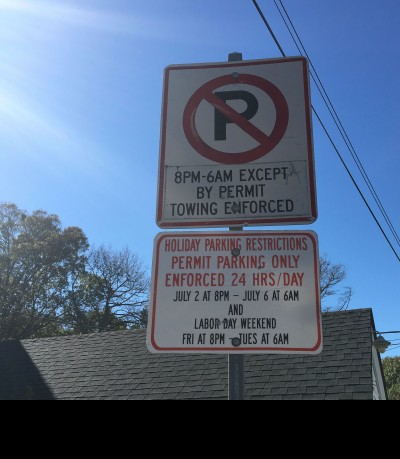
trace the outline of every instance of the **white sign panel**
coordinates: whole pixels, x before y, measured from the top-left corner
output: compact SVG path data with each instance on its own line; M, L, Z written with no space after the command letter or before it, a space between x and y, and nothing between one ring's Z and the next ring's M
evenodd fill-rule
M159 179L157 222L161 228L171 228L298 224L313 223L317 215L308 61L301 57L276 60L246 61L231 63L173 66L167 68L165 74Z
M320 304L319 263L317 234L310 232L223 232L217 233L181 233L161 234L156 238L154 256L152 293L149 312L148 349L155 353L253 353L282 354L319 354L322 350L322 338Z

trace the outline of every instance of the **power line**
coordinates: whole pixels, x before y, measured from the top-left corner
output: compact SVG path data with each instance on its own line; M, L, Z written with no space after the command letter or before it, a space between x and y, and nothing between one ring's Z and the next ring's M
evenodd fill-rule
M392 334L400 334L400 331L391 331L387 332L375 332L379 335Z
M274 0L275 5L293 40L300 54L306 56L311 66L311 75L316 86L327 107L330 114L337 128L366 184L391 231L398 245L400 246L400 238L379 197L369 177L353 144L350 139L348 134L342 123L338 114L330 98L306 49L290 17L288 12L285 7L282 0ZM281 6L282 10L279 8L278 1Z
M336 145L333 140L322 120L314 107L312 107L313 111L324 131L333 147L350 178L360 195L370 213L377 225L388 244L391 249L399 262L400 262L400 257L386 233L368 202L364 194L361 189L358 185L353 175L347 165L344 159Z
M400 263L400 257L386 233L375 214L368 202L360 187L358 185L353 175L347 165L344 159L335 143L329 133L326 127L318 113L313 105L312 107L313 111L325 133L327 136L350 178L360 195L381 232L397 259ZM259 5L257 0L252 0L260 16L270 33L272 37L280 51L283 57L286 57L286 53L284 51L264 14L261 9ZM326 104L325 97L323 98ZM295 40L296 46L297 44ZM397 241L398 235L396 239Z
M256 0L252 0L259 14L265 25L268 29L271 35L280 51L284 58L286 55L276 36L273 31L270 25Z
M396 349L400 348L400 344L399 346L391 347L390 346L389 351L392 351Z

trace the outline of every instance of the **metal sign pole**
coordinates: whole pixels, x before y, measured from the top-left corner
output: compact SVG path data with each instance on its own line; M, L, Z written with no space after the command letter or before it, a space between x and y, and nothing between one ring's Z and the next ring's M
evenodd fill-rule
M229 360L229 401L239 401L244 400L244 355L239 355L229 354L228 358Z
M229 376L228 384L229 388L229 401L240 401L244 400L244 355L238 354L228 354ZM230 228L230 231L243 231L243 228Z
M228 384L229 388L229 401L240 401L244 400L244 355L238 354L228 354L229 376ZM243 228L230 228L230 231L243 231Z
M233 354L229 354L228 358L229 370L229 379L228 383L229 387L229 401L240 401L244 400L244 355ZM238 62L243 60L243 55L240 53L231 53L228 58L229 62ZM243 231L243 228L230 228L230 231Z
M244 400L244 355L238 354L228 354L229 375L229 379L228 383L229 387L229 401L240 401ZM230 228L230 231L243 231L243 228Z

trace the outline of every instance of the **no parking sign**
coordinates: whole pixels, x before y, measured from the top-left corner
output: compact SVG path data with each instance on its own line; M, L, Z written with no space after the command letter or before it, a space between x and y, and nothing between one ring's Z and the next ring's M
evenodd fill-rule
M308 65L304 58L283 59L214 64L170 66L165 71L160 160L157 223L162 228L213 227L297 224L313 223L317 216Z

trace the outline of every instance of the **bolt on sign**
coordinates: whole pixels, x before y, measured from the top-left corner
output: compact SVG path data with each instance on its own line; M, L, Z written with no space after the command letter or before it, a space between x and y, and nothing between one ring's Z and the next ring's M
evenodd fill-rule
M317 354L322 351L318 241L315 232L249 232L189 233L163 233L156 238L155 245L147 343L151 352L160 353Z
M317 220L317 210L308 62L303 57L293 58L213 64L169 66L165 71L160 155L157 224L162 228L227 227L257 225L309 224Z

